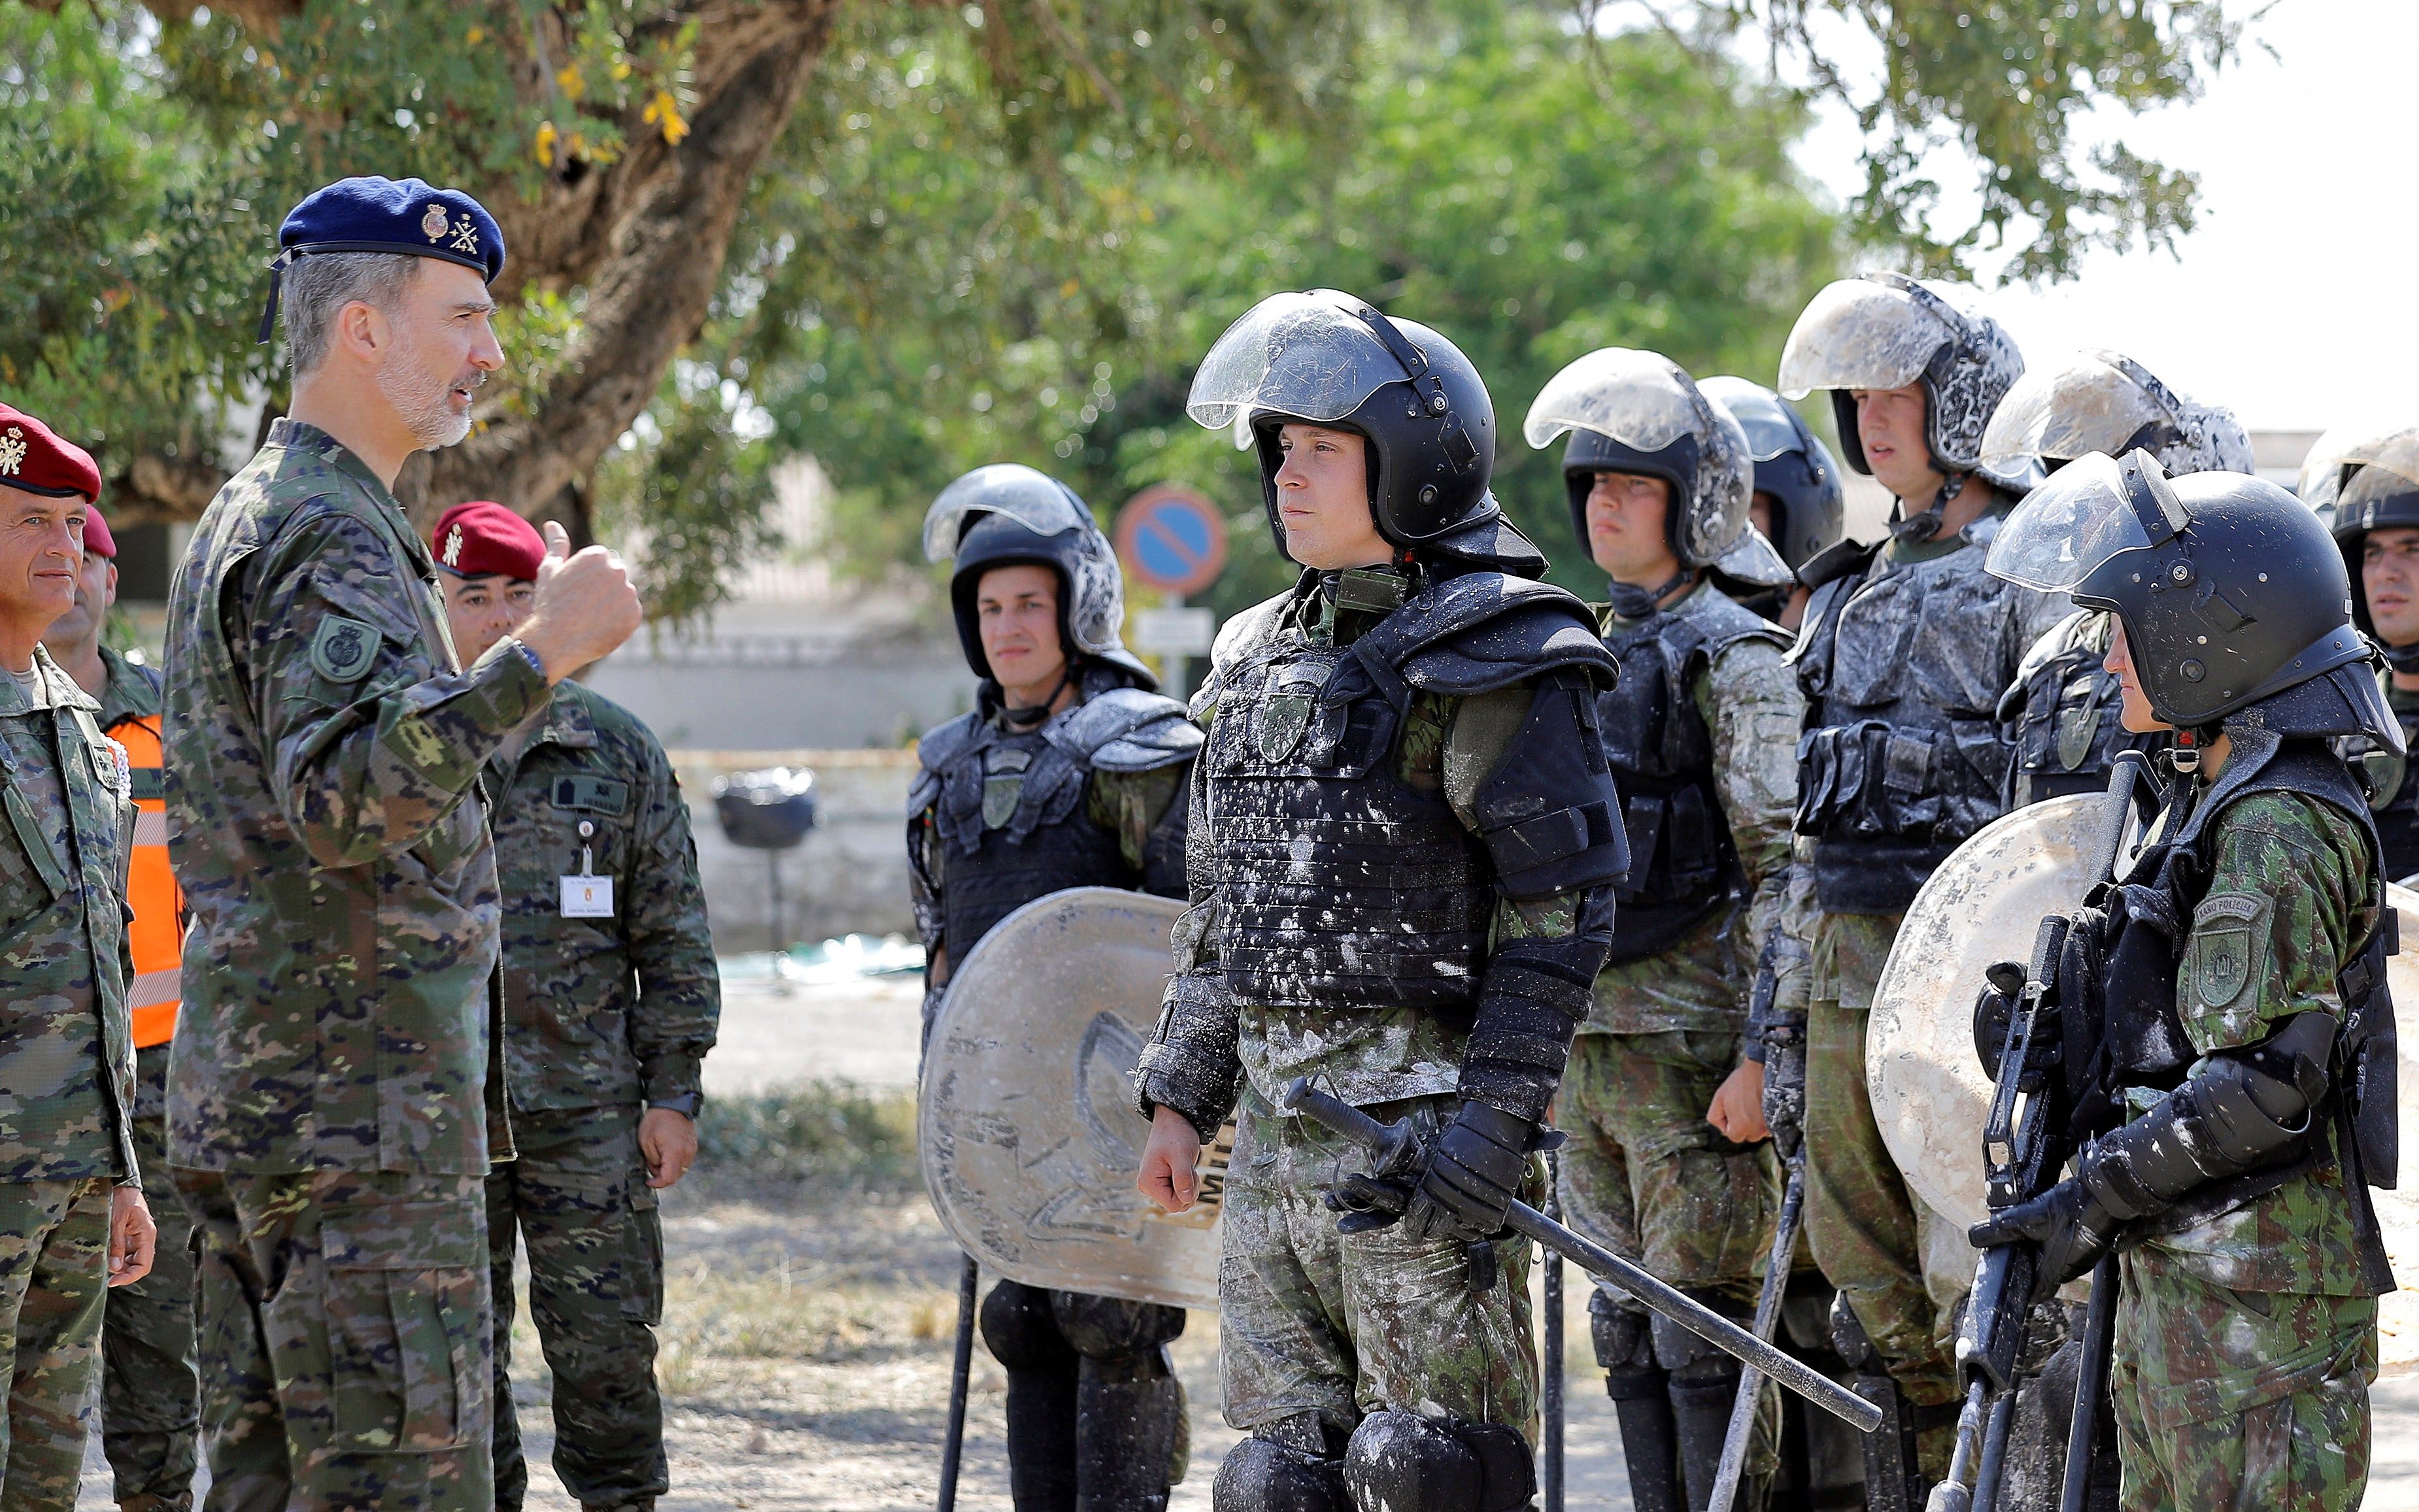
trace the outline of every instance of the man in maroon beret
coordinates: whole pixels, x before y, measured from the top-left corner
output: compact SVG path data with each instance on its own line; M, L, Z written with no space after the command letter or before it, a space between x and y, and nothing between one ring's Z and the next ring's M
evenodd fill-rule
M8 1367L8 1452L0 1506L72 1509L100 1356L105 1287L136 1281L150 1269L155 1233L140 1187L141 1169L129 1119L134 1094L123 885L132 815L124 749L101 733L95 704L39 646L46 629L74 604L85 528L100 482L92 458L33 417L0 404L0 730L13 824L0 827L0 1084L8 1093L8 1117L0 1122L0 1358Z
M554 1470L583 1508L637 1512L669 1489L653 1336L662 1292L656 1192L679 1180L696 1156L701 1059L716 1040L720 995L686 802L663 748L638 717L576 681L558 684L544 718L517 730L485 765L502 907L505 1073L518 1159L495 1166L485 1181L495 1340L496 1512L522 1512L528 1476L509 1381L516 1240L529 1249L531 1314L553 1374ZM475 501L447 510L431 535L457 655L473 662L529 616L544 544L536 529L505 505Z

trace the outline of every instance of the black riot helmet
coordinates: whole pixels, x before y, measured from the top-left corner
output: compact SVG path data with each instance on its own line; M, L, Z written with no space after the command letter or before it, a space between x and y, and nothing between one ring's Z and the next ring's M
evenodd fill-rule
M1399 548L1446 542L1501 516L1488 487L1495 450L1492 403L1474 366L1451 342L1423 324L1388 317L1364 301L1336 290L1273 294L1244 314L1220 337L1196 371L1186 411L1206 428L1232 430L1239 449L1256 446L1268 515L1281 552L1285 538L1273 479L1282 460L1276 432L1287 423L1305 423L1353 431L1368 442L1371 508L1380 536Z
M2180 730L2203 729L2256 709L2259 722L2282 734L2366 733L2400 750L2399 726L2384 703L2368 643L2352 625L2350 584L2341 555L2311 511L2277 486L2251 475L2214 471L2170 480L2149 452L2137 450L2119 460L2097 453L2069 464L2026 496L2000 527L1985 562L1993 575L2047 593L2068 592L2079 607L2114 613L2124 628L2137 680L2156 717Z
M1776 510L1770 540L1785 564L1794 571L1845 537L1843 482L1838 461L1797 412L1774 391L1742 378L1724 375L1700 380L1699 389L1736 419L1747 436L1754 468L1753 489L1773 496Z
M980 637L976 603L980 579L990 569L1013 564L1040 564L1053 570L1058 580L1058 619L1062 648L1072 671L1085 658L1115 671L1114 681L1155 690L1157 678L1121 644L1122 577L1112 548L1083 501L1065 484L1021 464L996 464L975 469L946 487L928 510L922 538L928 561L953 560L950 592L955 623L963 654L977 677L993 677Z
M2360 583L2366 535L2373 530L2400 527L2419 528L2419 426L2403 425L2386 428L2368 425L2338 428L2322 435L2304 462L2300 483L2302 500L2328 522L2356 589ZM2419 648L2389 648L2388 655L2397 671L2419 671ZM2364 592L2354 592L2354 621L2365 633L2376 634Z

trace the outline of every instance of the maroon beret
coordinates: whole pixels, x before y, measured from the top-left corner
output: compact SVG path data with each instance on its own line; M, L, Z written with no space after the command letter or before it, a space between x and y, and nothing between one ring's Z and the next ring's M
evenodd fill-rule
M546 545L538 530L517 513L498 502L479 501L460 503L446 511L438 522L431 541L439 565L458 577L472 578L495 575L534 581L546 554Z
M0 404L0 484L48 497L82 497L89 503L97 501L101 477L90 454L59 437L39 420L5 404Z
M113 535L107 523L97 507L88 508L84 532L84 546L87 554L114 560L117 553Z

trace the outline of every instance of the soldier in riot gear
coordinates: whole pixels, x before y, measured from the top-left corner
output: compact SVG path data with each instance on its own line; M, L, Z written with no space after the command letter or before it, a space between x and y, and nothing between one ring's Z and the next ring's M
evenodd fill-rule
M1931 1480L1945 1471L1955 1388L1939 1297L1962 1293L1971 1268L1965 1256L1929 1245L1934 1218L1907 1187L1876 1130L1866 1088L1864 1043L1872 994L1905 909L1934 865L2002 810L2011 754L1993 719L2023 654L2065 610L2063 603L1985 574L1982 549L2038 469L1983 459L1980 445L1992 411L2023 370L2015 344L1956 288L1881 272L1828 285L1797 320L1780 362L1780 390L1792 397L1829 390L1852 467L1875 476L1901 502L1888 537L1816 590L1792 659L1807 700L1795 817L1812 903L1802 1030L1784 998L1757 1022L1770 1033L1804 1036L1807 1223L1813 1256L1842 1296L1834 1315L1842 1349L1893 1423L1867 1440L1868 1494L1877 1508L1918 1504L1910 1458Z
M2188 399L2123 354L2106 350L2074 355L2057 366L2031 370L2019 378L1991 418L1981 444L1984 459L2013 467L2031 459L2052 473L2078 456L2149 449L2169 476L2213 471L2250 473L2255 468L2248 434L2229 409ZM2052 797L2103 790L2115 753L2123 748L2155 749L2164 736L2130 734L2120 727L2118 685L2102 668L2111 634L2106 615L2077 609L2031 647L1998 708L2002 731L2017 748L2011 775L2010 806L2022 807Z
M1739 377L1718 375L1701 381L1700 390L1737 420L1747 436L1754 471L1749 523L1773 545L1792 577L1774 591L1741 593L1723 585L1749 608L1793 632L1800 625L1814 582L1809 581L1809 566L1844 539L1844 495L1839 463L1795 409L1769 389Z
M2137 858L2076 914L2061 976L2097 984L2064 1024L2061 1071L2082 1144L2072 1177L1975 1227L1977 1244L2038 1243L2041 1292L2080 1274L2114 1246L2119 1270L2112 1381L2126 1507L2257 1506L2314 1512L2359 1505L2366 1477L2378 1295L2395 1286L2366 1188L2396 1178L2393 1018L2384 975L2394 938L2368 802L2333 742L2354 735L2399 752L2402 734L2373 673L2374 651L2355 628L2344 559L2310 511L2272 483L2224 471L2167 480L2153 456L2074 462L2012 515L1989 553L1993 573L2113 615L2119 627L2107 657L2129 730L2175 732L2174 782Z
M2408 742L2419 729L2419 426L2367 426L2343 428L2321 437L2305 464L2302 481L2303 500L2330 520L2354 587L2354 623L2384 647L2387 698ZM2388 877L2401 880L2419 872L2419 783L2404 759L2367 742L2352 740L2346 747L2369 792Z
M1068 887L1106 886L1180 895L1188 768L1201 739L1180 704L1157 693L1154 675L1120 644L1121 579L1113 552L1086 507L1066 486L1030 468L1005 463L978 469L945 488L927 514L924 547L932 560L954 559L949 595L963 650L978 681L976 709L926 733L909 805L911 887L927 959L926 1034L953 964L1016 907ZM1184 1327L1181 1309L1001 1281L981 1306L981 1333L1009 1377L1007 1413L1011 1491L1018 1512L1163 1512L1185 1431L1183 1397L1164 1348Z
M1718 591L1709 576L1722 561L1771 555L1748 518L1755 471L1749 435L1677 365L1655 353L1608 347L1570 363L1536 397L1524 430L1533 447L1568 433L1563 465L1576 537L1611 581L1601 627L1621 676L1596 705L1629 836L1630 875L1620 887L1611 951L1565 1072L1558 1122L1572 1138L1561 1163L1566 1212L1574 1226L1718 1310L1745 1320L1756 1302L1755 1262L1770 1242L1772 1166L1761 1106L1761 1067L1743 1040L1749 980L1779 914L1789 873L1795 777L1792 751L1804 703L1783 661L1790 637ZM1595 1338L1620 1420L1634 1504L1643 1509L1705 1507L1741 1372L1732 1356L1601 1288L1590 1300ZM1739 1504L1758 1505L1773 1455L1764 1443Z
M1538 1395L1522 1243L1503 1242L1507 1205L1536 1178L1532 1154L1610 941L1626 849L1595 705L1614 664L1579 600L1539 580L1545 559L1503 517L1487 486L1494 453L1492 405L1472 364L1441 334L1332 290L1264 300L1225 333L1196 373L1188 412L1256 451L1271 530L1302 574L1295 587L1228 623L1194 708L1210 732L1194 778L1190 912L1177 930L1177 976L1135 1076L1140 1107L1154 1119L1139 1185L1163 1207L1191 1205L1198 1148L1241 1100L1225 1197L1221 1316L1225 1418L1252 1435L1225 1459L1212 1492L1219 1512L1412 1507L1512 1512L1534 1493L1529 1430ZM1272 1110L1288 1080L1306 1073L1382 1120L1407 1116L1424 1135L1425 1168L1400 1183L1352 1174L1333 1136Z

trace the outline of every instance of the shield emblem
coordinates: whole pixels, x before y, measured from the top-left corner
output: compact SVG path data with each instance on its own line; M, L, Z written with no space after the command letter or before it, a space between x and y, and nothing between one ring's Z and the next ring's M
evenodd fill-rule
M1025 770L1030 766L1032 758L1029 752L1008 748L994 748L987 754L981 810L982 822L986 830L998 829L1007 825L1015 813L1021 800Z
M2080 687L2069 687L2064 705L2058 713L2055 752L2063 770L2075 771L2089 754L2103 717L2103 705L2094 694L2097 686L2088 681Z
M1133 1108L1130 1076L1158 1016L1180 902L1117 889L1086 887L1054 893L1009 914L977 944L954 974L929 1041L919 1101L919 1149L927 1190L944 1225L973 1258L1022 1283L1190 1307L1216 1307L1224 1152L1232 1149L1231 1129L1205 1151L1201 1203L1182 1215L1163 1214L1139 1194L1133 1180L1150 1126Z
M1256 744L1262 759L1271 764L1282 764L1301 744L1316 706L1317 696L1333 673L1333 663L1321 661L1283 668L1271 673L1271 692L1260 712Z

